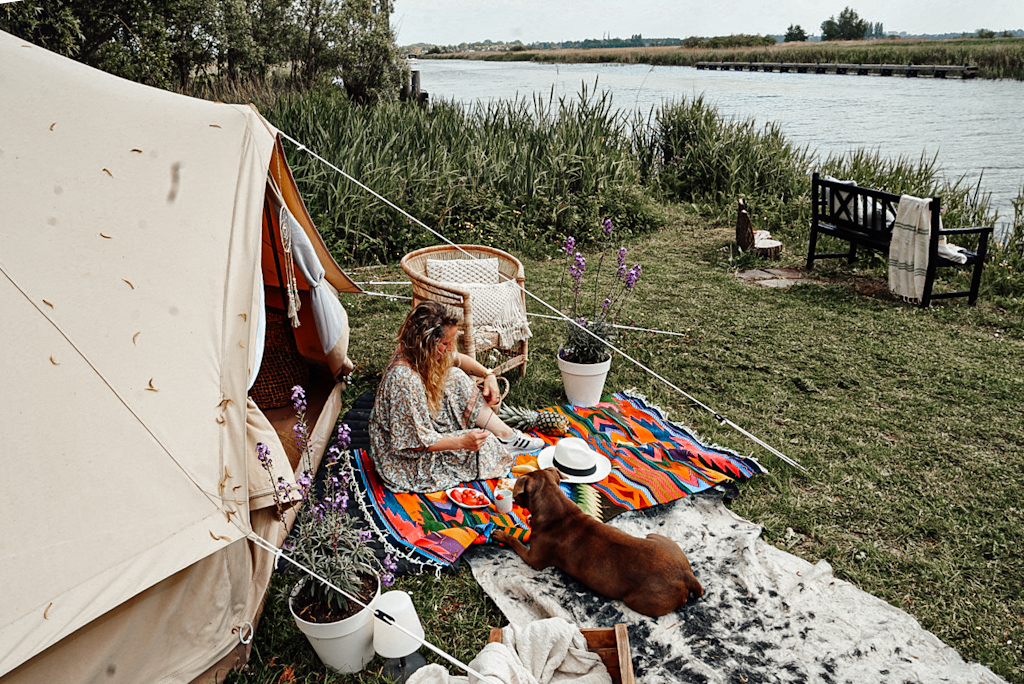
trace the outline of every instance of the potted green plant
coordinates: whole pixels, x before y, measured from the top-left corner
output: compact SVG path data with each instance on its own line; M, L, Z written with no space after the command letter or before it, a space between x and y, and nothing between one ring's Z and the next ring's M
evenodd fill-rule
M611 353L606 343L614 343L617 337L616 323L642 272L641 264L626 267L626 247L620 247L617 253L615 270L602 274L607 247L613 231L611 219L604 219L598 253L590 257L590 264L597 264L591 269L590 286L585 283L588 276L588 259L577 247L577 240L572 236L567 237L563 250L565 257L559 291L559 308L572 320L566 322L566 336L558 350L557 359L567 397L570 403L579 406L593 406L599 401L611 362ZM567 284L572 294L563 309L563 294Z
M280 476L274 484L274 498L279 515L283 516L286 508L297 500L303 501L284 549L291 558L358 600L352 601L319 580L305 576L297 581L287 596L289 608L298 627L306 636L322 661L331 668L343 673L359 672L373 657L373 608L382 587L393 585L396 565L388 554L381 563L367 544L373 535L348 513L350 475L342 466L350 440L349 426L343 423L338 428L336 439L327 451L321 464L321 475L314 484L311 472L305 393L299 385L293 388L292 400L298 416L293 435L300 453L302 470L293 484ZM257 445L257 456L268 473L273 473L270 450L263 442Z

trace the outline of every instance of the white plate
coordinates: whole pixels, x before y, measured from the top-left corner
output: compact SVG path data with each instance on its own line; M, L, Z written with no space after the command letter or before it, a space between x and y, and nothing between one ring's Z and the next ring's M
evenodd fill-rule
M451 501L460 507L467 509L479 509L486 508L492 505L492 503L489 499L485 504L475 505L465 504L452 497L452 493L457 491L461 492L470 491L474 492L479 495L486 497L487 495L480 491L475 489L462 487L457 487L446 490L446 494Z

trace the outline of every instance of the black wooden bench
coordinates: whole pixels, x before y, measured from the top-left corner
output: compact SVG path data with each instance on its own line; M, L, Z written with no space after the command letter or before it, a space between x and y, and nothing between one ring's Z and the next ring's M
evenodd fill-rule
M888 254L900 195L821 178L814 172L812 180L812 216L807 265L809 271L816 260L846 257L851 263L856 259L858 246ZM940 229L941 199L935 196L930 202L931 222L929 257L923 296L920 305L925 308L935 299L967 296L969 305L976 304L989 239L994 227L975 227L955 229ZM939 293L932 292L937 267L973 267L970 290ZM978 235L977 252L968 252L966 265L938 255L938 249L940 236ZM816 245L819 234L832 236L851 243L848 252L816 254Z

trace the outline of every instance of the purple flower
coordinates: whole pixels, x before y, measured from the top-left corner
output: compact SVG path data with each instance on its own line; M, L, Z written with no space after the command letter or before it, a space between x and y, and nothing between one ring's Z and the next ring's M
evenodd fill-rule
M574 253L575 247L576 242L574 236L568 236L565 243L563 250L565 254L570 255Z
M342 423L337 430L337 438L338 446L341 450L347 448L351 442L351 429L346 423Z
M368 530L360 530L358 534L360 542L365 542L369 541L372 537L372 533Z
M270 457L270 450L268 446L262 442L258 442L256 447L258 459L263 467L268 470L270 470L272 466L272 461Z
M386 554L381 562L385 570L385 571L381 576L381 581L384 585L389 587L393 585L395 580L394 573L398 566L396 561L392 558L391 554Z
M620 281L624 278L626 271L625 261L627 252L625 247L620 247L617 258L617 277Z
M306 409L306 397L304 389L299 385L297 385L292 388L291 400L296 411L304 412Z
M629 271L626 276L624 282L624 286L627 290L631 290L635 285L641 274L642 268L640 264L635 264Z
M610 218L606 218L603 223L604 229L603 233L607 236L612 233L612 222Z
M576 252L574 257L574 261L570 269L570 274L572 281L574 294L578 294L580 290L584 272L586 268L586 260L582 253Z
M303 471L296 479L296 483L299 485L303 492L308 492L312 484L312 479L310 473L307 471Z
M382 562L384 568L389 571L393 571L397 570L397 563L390 554L386 554Z
M605 298L602 303L602 311L603 313L607 313L609 308L611 304L611 299L609 298Z

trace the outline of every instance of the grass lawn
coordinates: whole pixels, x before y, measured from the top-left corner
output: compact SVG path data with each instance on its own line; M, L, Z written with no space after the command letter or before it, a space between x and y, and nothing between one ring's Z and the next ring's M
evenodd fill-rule
M627 244L630 263L642 262L644 271L629 309L637 326L681 332L683 337L631 332L620 347L726 417L803 464L807 472L788 466L624 359L615 358L605 390L636 388L706 440L756 456L771 472L744 485L732 510L764 526L764 539L811 562L827 558L836 575L907 611L967 660L981 662L1012 682L1024 683L1024 532L1021 525L1024 448L1024 372L1024 322L983 300L973 309L963 299L941 302L927 312L892 299L885 290L884 274L823 264L813 274L820 282L773 291L739 282L736 270L767 265L736 257L731 226L712 227L669 208L663 230ZM467 662L484 646L489 628L504 623L464 566L456 575L403 577L397 587L411 591L430 641ZM379 658L357 677L344 678L325 671L291 621L283 604L272 592L257 631L252 658L244 671L231 674L229 682L381 682ZM352 327L351 355L359 365L346 402L372 387L393 348L393 337L410 304L371 296L345 296ZM508 403L537 408L565 401L554 358L562 332L561 323L534 317L527 378L512 380ZM548 302L556 302L562 261L526 261L527 289ZM406 280L397 266L352 273L356 280ZM806 245L787 245L781 265L798 265ZM547 313L533 301L530 312Z

